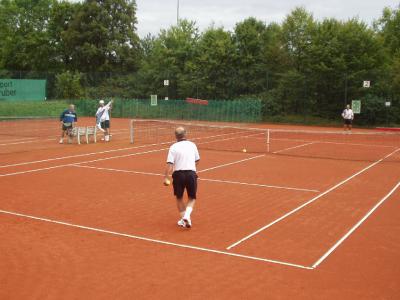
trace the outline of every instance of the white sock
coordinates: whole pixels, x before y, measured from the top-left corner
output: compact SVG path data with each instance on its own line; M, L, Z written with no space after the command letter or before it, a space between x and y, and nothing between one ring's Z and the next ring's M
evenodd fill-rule
M193 208L191 207L187 207L184 215L184 219L190 219L191 214L193 210Z

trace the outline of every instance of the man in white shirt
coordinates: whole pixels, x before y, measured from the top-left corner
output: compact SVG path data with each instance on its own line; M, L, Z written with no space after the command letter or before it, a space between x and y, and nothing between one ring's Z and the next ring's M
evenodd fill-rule
M196 145L192 142L186 140L186 131L182 126L175 129L175 135L177 142L172 145L169 150L167 160L167 165L165 173L164 184L169 186L170 179L170 175L172 172L174 195L176 196L177 204L181 219L177 222L180 227L192 228L191 215L196 201L197 185L197 180L196 167L200 159L200 156ZM185 188L188 195L188 200L187 204L184 203L183 198Z
M342 116L344 120L344 130L348 130L351 131L352 127L352 123L354 118L354 114L351 108L350 109L350 105L347 105L343 112L342 111Z
M100 100L99 103L99 107L96 113L96 125L100 130L104 132L104 141L108 142L110 139L110 116L109 112L112 108L112 103L113 103L112 99L106 106L104 100Z

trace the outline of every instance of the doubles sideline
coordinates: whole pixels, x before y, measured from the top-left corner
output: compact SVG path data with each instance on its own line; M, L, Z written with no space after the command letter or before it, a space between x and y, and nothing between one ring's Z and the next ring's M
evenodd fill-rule
M400 187L400 182L398 182L390 191L390 192L381 199L374 207L370 209L364 217L358 222L340 239L326 252L312 265L312 268L316 268L332 254L346 239L350 237L350 235L360 227L376 210Z
M399 148L384 157L373 163L347 178L320 194L301 205L275 220L260 228L234 243L228 246L226 249L229 250L250 239L265 230L294 214L316 201L322 197L336 189L354 178L380 163L384 160L397 153L400 149Z

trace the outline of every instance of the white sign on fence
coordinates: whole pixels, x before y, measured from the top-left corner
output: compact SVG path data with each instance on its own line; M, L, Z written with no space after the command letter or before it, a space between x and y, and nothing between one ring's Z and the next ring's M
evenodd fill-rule
M363 87L366 88L370 88L370 81L363 81Z

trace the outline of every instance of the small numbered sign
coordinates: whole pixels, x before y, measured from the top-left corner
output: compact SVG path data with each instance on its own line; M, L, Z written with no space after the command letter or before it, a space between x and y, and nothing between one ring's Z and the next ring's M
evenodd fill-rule
M150 102L151 106L157 106L158 102L157 104L157 95L151 95L151 104Z
M366 88L370 88L370 81L363 81L363 87Z
M359 100L353 100L352 103L352 109L355 115L356 114L360 114L361 112L361 101Z
M164 86L169 86L169 80L164 80Z
M385 104L386 107L390 107L391 106L391 102L390 101L386 101Z

